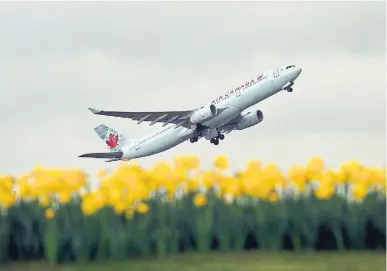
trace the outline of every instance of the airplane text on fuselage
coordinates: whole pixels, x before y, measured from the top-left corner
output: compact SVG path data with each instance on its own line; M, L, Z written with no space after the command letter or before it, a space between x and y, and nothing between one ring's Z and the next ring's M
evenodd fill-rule
M211 104L218 104L218 103L228 99L230 97L234 95L239 91L243 89L245 89L261 81L267 77L266 75L261 75L256 78L257 79L253 79L250 81L246 82L246 83L241 85L230 91L229 91L223 95L220 96L211 102Z

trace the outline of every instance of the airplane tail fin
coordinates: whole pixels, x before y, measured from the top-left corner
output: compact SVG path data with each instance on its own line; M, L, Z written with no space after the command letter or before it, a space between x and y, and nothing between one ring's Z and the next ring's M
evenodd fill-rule
M114 129L110 128L103 124L100 125L94 128L94 130L100 138L104 141L110 152L118 152L122 151L123 146L131 143L135 141L135 139L127 138L123 135L118 133Z

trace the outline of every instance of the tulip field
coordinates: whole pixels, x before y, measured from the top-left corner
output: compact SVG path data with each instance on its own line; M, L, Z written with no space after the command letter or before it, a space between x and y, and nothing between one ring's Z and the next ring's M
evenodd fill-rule
M297 164L286 170L281 170L274 164L264 164L257 160L250 160L244 168L236 172L229 171L227 156L217 156L211 168L201 170L199 158L192 156L181 156L170 163L160 162L149 168L143 168L131 161L120 165L113 171L102 170L97 173L98 185L94 189L90 184L90 176L78 169L57 169L38 166L22 176L0 175L0 266L18 262L43 262L50 264L78 263L83 264L98 261L130 262L140 259L165 259L179 255L186 255L214 253L240 253L249 254L248 250L256 250L257 255L268 253L307 253L326 250L330 253L344 253L368 250L386 251L386 169L364 165L356 161L344 162L338 169L328 168L320 157L313 157L304 164ZM245 270L262 270L254 267ZM130 270L142 270L139 266ZM353 261L362 257L355 256ZM225 268L220 270L234 270Z

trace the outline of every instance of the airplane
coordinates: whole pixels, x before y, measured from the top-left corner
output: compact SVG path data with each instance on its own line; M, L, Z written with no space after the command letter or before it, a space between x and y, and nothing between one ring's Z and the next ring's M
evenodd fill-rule
M94 128L95 132L105 143L110 152L96 153L88 153L78 156L83 157L109 159L104 162L127 161L156 154L172 148L187 140L194 143L203 137L215 145L219 145L219 140L224 140L225 135L235 130L243 130L259 124L264 118L262 111L258 110L254 112L244 112L250 107L284 90L292 92L294 83L303 69L294 65L286 65L269 70L250 80L246 81L206 104L196 109L182 111L136 112L107 111L88 108L93 114L131 119L137 121L137 125L148 120L150 126L161 122L163 128L152 134L138 139L125 137L106 125L102 124Z

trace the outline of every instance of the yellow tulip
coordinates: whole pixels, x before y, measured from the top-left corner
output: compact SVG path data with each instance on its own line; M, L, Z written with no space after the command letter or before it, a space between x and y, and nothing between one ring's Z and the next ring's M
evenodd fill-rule
M265 198L269 192L270 191L274 188L275 184L275 183L271 181L272 176L269 175L266 169L260 173L255 175L253 174L246 174L239 179L241 184L241 188L243 192L244 193L250 196L258 198Z
M372 177L371 172L369 171L365 168L360 168L352 172L351 173L351 180L356 183L359 182L369 183L369 182Z
M273 188L278 184L282 186L285 184L285 178L282 173L280 169L273 163L270 163L263 167L262 171L261 178L265 180L265 186L267 186Z
M45 217L48 219L52 219L54 217L55 213L53 209L51 208L47 208L45 211Z
M215 159L214 164L215 168L220 169L218 170L223 170L227 169L228 165L228 160L226 156L224 155L220 155Z
M89 194L89 199L95 207L99 209L100 208L104 205L106 201L105 200L104 196L101 191L94 191L93 193Z
M368 172L369 175L367 180L370 185L370 188L372 188L377 191L380 189L384 190L384 188L386 185L386 178L385 180L386 173L385 169L381 169L373 167L364 167L364 171Z
M357 182L353 187L353 191L352 189L354 199L358 200L362 200L366 195L368 191L368 184L365 182Z
M126 206L124 201L119 201L115 203L114 206L114 210L116 214L122 214L125 210Z
M67 192L64 192L59 195L59 199L60 203L65 204L69 202L71 198L71 194Z
M215 184L219 177L215 172L211 171L204 171L202 175L202 183L206 189L210 189Z
M262 167L262 163L258 160L251 160L248 162L247 171L258 172L260 171Z
M334 192L334 187L330 184L326 184L321 186L315 191L315 196L316 194L317 198L325 200L330 199Z
M184 156L180 156L180 155L176 157L175 156L174 163L175 167L178 168L185 168L186 166L186 158Z
M195 169L199 167L200 162L198 157L196 156L177 156L175 160L175 166L176 168L189 169Z
M325 174L320 182L319 187L316 189L315 194L317 198L325 200L331 198L335 191L335 187L333 182L333 178L329 174Z
M224 178L224 182L223 180L221 184L221 189L223 192L224 193L229 194L235 197L240 197L242 193L242 186L238 179L237 178L227 177L229 178Z
M375 175L375 182L380 185L384 192L385 192L386 186L386 169L379 169Z
M41 197L39 202L42 207L47 207L51 202L51 200L49 196L45 196Z
M199 187L200 181L198 178L189 178L184 184L183 188L186 193L193 191L197 191Z
M355 160L351 160L353 161L346 162L341 165L340 170L341 174L345 175L345 177L347 180L348 181L352 179L353 178L353 174L362 169L362 165L357 161Z
M113 205L117 202L121 200L121 192L118 188L114 187L112 187L112 188L108 190L107 196L108 198L108 202L112 205Z
M257 188L255 184L256 184L254 178L250 175L246 175L242 177L242 189L243 193L251 196L255 196L254 192L257 191Z
M170 166L167 163L163 162L158 162L154 167L149 173L150 173L152 177L159 179L163 179L167 178L171 176L172 170Z
M320 180L320 177L321 179L324 168L324 163L322 159L318 157L312 157L309 161L307 165L307 178L310 180Z
M194 205L198 207L201 207L206 205L207 204L207 200L205 196L206 195L204 195L200 193L199 193L195 195L194 200Z
M344 172L340 170L335 172L334 173L334 179L336 183L341 183L341 184L347 181L346 177L349 175Z
M11 176L3 176L1 177L0 178L0 189L3 189L5 191L12 191L14 182L16 180Z
M174 180L174 182L179 183L183 182L187 177L187 173L185 169L183 168L178 168L174 169L172 173L172 178L170 178Z
M11 205L15 203L16 200L16 196L14 194L10 193L0 193L0 205L2 205L6 208L10 207Z
M291 182L295 185L300 193L302 193L305 191L307 178L307 169L302 166L298 164L296 164L296 165L290 168L288 172L288 177Z
M277 192L273 191L269 193L267 198L268 198L269 201L274 203L279 201L279 194Z
M97 210L98 209L94 207L93 204L92 200L88 198L89 199L84 199L81 204L81 208L83 213L86 215L90 215L96 212Z
M144 214L148 212L149 210L149 206L145 203L141 202L137 207L136 209L137 211L138 212L142 214Z
M196 156L189 156L188 165L189 165L189 169L197 169L199 167L200 163L200 161L198 157Z

